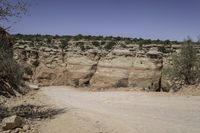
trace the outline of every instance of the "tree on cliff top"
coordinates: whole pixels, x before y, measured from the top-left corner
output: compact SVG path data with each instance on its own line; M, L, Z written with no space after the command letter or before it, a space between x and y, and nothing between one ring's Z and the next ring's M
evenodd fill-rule
M61 40L61 44L59 46L63 51L68 45L69 40L67 39L63 39L65 40Z
M61 40L61 44L58 46L61 48L62 52L61 55L62 53L62 60L64 63L64 55L65 57L64 49L68 47L69 41L69 39L63 39L65 40Z

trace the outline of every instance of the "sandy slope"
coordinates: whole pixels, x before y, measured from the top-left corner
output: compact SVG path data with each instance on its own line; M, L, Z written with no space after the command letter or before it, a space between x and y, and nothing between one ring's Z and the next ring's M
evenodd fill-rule
M67 112L58 116L54 119L48 122L41 126L41 133L200 133L200 97L178 96L156 94L154 93L130 92L92 92L76 90L72 88L68 87L47 87L42 89L42 93L46 95L53 100L56 105L61 108L66 108Z

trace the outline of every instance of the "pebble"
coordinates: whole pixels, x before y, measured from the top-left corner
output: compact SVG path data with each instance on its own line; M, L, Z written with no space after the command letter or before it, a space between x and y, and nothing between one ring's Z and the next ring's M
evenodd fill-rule
M30 125L24 125L23 128L24 131L30 130Z

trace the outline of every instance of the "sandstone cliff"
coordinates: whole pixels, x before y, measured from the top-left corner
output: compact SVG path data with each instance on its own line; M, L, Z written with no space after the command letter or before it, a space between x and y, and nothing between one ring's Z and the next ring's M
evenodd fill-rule
M59 41L51 47L44 43L31 45L31 42L22 41L15 44L15 57L19 62L31 67L31 72L23 77L28 81L42 85L70 85L78 87L83 86L95 88L128 87L136 87L150 90L159 91L162 87L162 77L161 72L163 65L170 62L170 52L162 53L157 50L163 45L146 45L141 48L141 46L137 44L130 44L125 47L119 43L107 50L104 45L100 46L96 46L93 42L89 41L70 41L68 48L64 50L64 54L59 47ZM164 47L169 51L173 52L177 52L180 46L175 46L171 47Z

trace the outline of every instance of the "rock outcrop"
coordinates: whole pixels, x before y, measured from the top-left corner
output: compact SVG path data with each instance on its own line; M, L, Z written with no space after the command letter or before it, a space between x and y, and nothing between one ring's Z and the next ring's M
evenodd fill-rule
M58 48L59 43L54 45L54 47L48 47L46 44L34 46L29 46L30 42L26 42L26 45L21 45L19 41L15 46L15 58L21 63L31 68L32 73L26 76L27 81L41 85L70 85L78 87L82 86L86 86L96 88L124 87L138 87L154 91L158 91L161 87L161 70L163 66L168 59L170 53L165 54L161 52L158 52L160 45L146 45L142 48L136 44L127 45L126 48L117 45L111 49L107 49L94 46L91 42L82 42L80 47L80 42L73 42L71 41L68 48L64 50L64 55L59 47Z
M15 116L11 116L3 119L2 122L2 129L3 131L10 130L11 130L15 128L21 127L23 123L23 119L21 117L14 115Z

